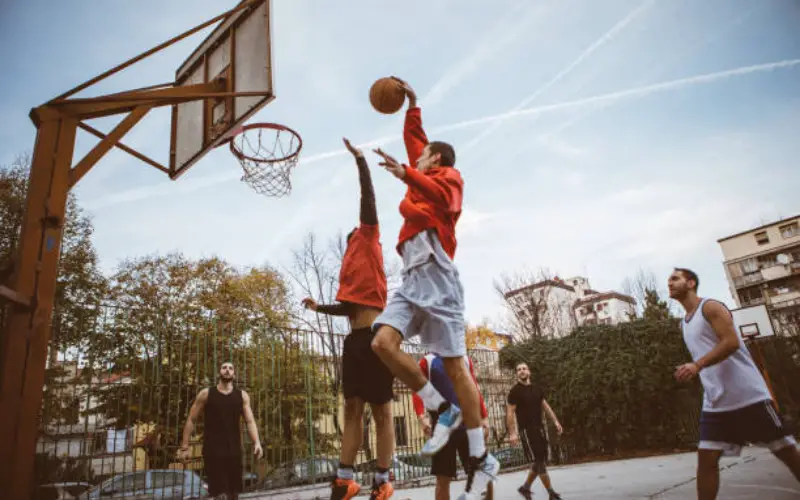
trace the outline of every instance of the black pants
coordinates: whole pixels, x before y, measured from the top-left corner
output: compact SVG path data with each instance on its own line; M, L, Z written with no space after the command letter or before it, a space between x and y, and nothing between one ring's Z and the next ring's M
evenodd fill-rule
M233 498L242 491L243 472L242 471L242 459L241 455L233 456L222 456L208 455L204 457L205 471L208 483L209 495L216 496L224 494L228 494L229 498Z

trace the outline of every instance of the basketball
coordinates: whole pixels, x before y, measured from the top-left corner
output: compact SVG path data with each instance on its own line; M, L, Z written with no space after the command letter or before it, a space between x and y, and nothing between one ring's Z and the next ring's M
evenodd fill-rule
M385 114L392 114L396 112L403 106L405 99L405 93L401 85L395 80L388 77L383 77L374 82L370 89L369 95L372 106L379 112Z

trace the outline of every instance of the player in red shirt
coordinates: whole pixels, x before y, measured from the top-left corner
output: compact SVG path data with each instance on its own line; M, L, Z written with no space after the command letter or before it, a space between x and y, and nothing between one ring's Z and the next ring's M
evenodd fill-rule
M460 458L462 466L466 468L469 460L469 448L465 428L463 426L453 432L447 445L432 457L431 473L436 477L435 500L450 500L450 480L457 478L457 471L456 454ZM419 362L420 368L436 389L442 394L445 399L454 404L458 404L451 382L445 371L442 358L429 352ZM425 435L430 436L432 432L432 424L436 425L438 416L435 412L426 411L423 400L415 393L413 399L414 408ZM483 399L478 388L481 408L482 427L488 432L488 412ZM467 356L462 358L468 365L468 371L477 388L478 384L471 359ZM483 490L483 486L476 484L475 491Z
M391 404L393 397L393 375L370 348L375 334L370 327L386 305L387 287L374 193L369 169L363 154L344 139L345 146L354 156L358 166L361 191L360 225L348 234L346 251L341 265L336 304L322 305L309 298L302 300L305 307L323 314L349 317L351 332L345 339L342 357L343 387L345 402L345 418L337 477L332 486L331 500L343 500L353 498L362 488L354 479L354 462L362 443L362 420L364 404L370 403L375 421L377 438L377 469L370 500L387 500L394 492L389 480L389 466L395 443Z
M438 412L438 421L431 438L423 447L422 454L433 455L446 445L452 432L464 422L467 429L470 457L467 470L466 490L462 498L476 498L472 486L476 471L494 477L499 467L495 458L487 454L481 422L478 392L462 359L466 354L463 287L453 260L456 248L455 227L462 210L463 179L454 166L456 153L449 144L437 141L429 142L422 126L421 112L416 103L416 95L409 85L399 79L409 100L404 129L404 139L409 161L408 167L379 149L374 151L383 158L382 166L409 187L399 207L404 219L396 249L403 259L403 282L372 327L378 332L371 346L392 373L418 394L428 409ZM428 350L442 357L446 371L453 384L461 408L447 401L425 377L411 356L401 350L401 341L418 335Z

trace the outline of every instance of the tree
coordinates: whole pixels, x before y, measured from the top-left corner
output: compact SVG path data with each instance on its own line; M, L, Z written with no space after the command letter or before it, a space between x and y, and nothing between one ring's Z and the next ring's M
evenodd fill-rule
M660 282L652 271L640 268L632 277L628 277L623 280L622 287L623 292L635 299L637 303L637 313L636 317L643 318L649 303L650 305L660 304L659 308L665 307L668 315L666 316L656 311L651 311L649 317L659 319L669 317L673 315L674 311L671 305L665 301L661 301L661 297L663 290L659 285Z
M553 340L534 339L508 346L501 351L501 363L511 369L518 361L525 361L531 369L533 380L544 388L547 399L559 417L566 431L557 444L569 452L573 460L602 455L611 455L644 450L670 451L687 448L696 442L696 413L700 405L700 384L696 381L688 385L677 384L673 377L675 367L689 359L677 319L640 320L613 325L595 325L578 328L569 336Z
M56 295L54 300L53 325L50 354L51 362L56 360L58 352L81 345L87 341L85 333L97 319L99 314L98 306L105 292L106 282L99 268L97 254L92 242L93 227L91 219L81 209L74 194L69 194L63 230L62 244L57 277ZM6 283L14 271L14 264L24 213L31 162L31 154L22 154L17 157L12 164L0 166L0 282Z
M93 227L91 219L81 209L74 194L70 194L67 201L56 286L49 353L49 366L45 373L45 389L42 412L42 425L73 424L78 422L78 406L74 391L65 390L63 381L64 371L55 365L60 353L68 360L79 349L90 342L91 332L101 313L100 304L106 291L106 281L99 269L97 254L92 242ZM31 163L31 154L21 154L9 165L0 165L0 283L6 284L13 274L25 207ZM6 308L0 308L0 325L3 321L2 312Z
M672 317L668 304L665 301L661 300L657 291L650 289L645 290L645 295L643 317L644 320L653 321L663 320Z
M292 299L288 285L280 273L267 266L239 271L218 257L192 261L179 253L163 256L151 256L122 262L111 280L109 298L111 312L106 323L95 333L89 358L92 370L86 370L86 377L105 378L113 374L118 382L100 384L96 391L98 403L91 412L102 414L118 429L141 425L151 429L147 447L151 467L166 467L172 461L189 408L200 389L215 384L219 363L230 358L237 365L237 384L249 392L257 420L262 428L265 448L275 451L277 457L285 456L285 451L303 449L314 429L305 421L311 409L316 418L332 411L334 396L327 388L319 387L319 372L325 369L313 344L290 327ZM317 440L324 449L327 436L318 434Z
M575 328L576 322L572 309L574 298L566 293L572 288L548 270L543 269L536 273L526 270L513 274L502 275L494 284L496 292L503 299L507 312L505 329L512 332L520 340L562 336L567 334Z

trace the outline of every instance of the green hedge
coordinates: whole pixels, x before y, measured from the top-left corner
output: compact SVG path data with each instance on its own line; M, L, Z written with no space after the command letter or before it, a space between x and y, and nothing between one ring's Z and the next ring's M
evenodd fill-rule
M673 379L675 367L691 359L683 343L678 319L657 320L639 320L614 326L601 325L581 328L565 338L550 340L534 340L506 347L501 352L501 362L508 367L525 360L530 366L534 381L544 388L548 400L566 431L557 440L551 427L550 434L556 455L552 460L559 462L606 455L623 455L630 452L688 449L696 444L702 392L698 381L684 386Z

